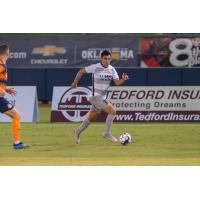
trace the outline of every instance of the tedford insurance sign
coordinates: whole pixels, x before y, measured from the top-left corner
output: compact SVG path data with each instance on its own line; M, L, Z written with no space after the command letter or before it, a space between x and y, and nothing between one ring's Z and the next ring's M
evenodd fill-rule
M171 87L161 87L110 87L107 94L107 98L117 109L117 114L114 121L125 122L200 122L200 87L193 86ZM73 91L68 88L56 87L55 96L53 99L52 112L52 121L82 121L86 117L90 107L87 96L91 91L87 88L79 88ZM105 121L107 115L103 112L97 119L97 121Z

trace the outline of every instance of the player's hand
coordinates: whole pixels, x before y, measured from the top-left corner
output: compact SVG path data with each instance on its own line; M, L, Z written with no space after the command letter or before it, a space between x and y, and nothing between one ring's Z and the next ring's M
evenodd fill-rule
M0 89L0 97L4 97L6 93L4 90Z
M125 73L123 73L122 78L125 82L126 81L129 79L129 76Z
M17 92L13 89L15 88L10 88L6 90L6 92L13 96L16 96Z
M77 86L77 85L74 81L71 85L71 88L76 88Z

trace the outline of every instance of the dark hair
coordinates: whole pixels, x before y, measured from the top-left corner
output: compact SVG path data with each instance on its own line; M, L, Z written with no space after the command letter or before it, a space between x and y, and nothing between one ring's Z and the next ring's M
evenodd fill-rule
M5 44L1 44L3 45L0 45L0 56L4 54L8 51L9 47L9 46Z
M111 57L111 53L107 50L104 50L101 54L101 58L104 56L109 56L110 55Z

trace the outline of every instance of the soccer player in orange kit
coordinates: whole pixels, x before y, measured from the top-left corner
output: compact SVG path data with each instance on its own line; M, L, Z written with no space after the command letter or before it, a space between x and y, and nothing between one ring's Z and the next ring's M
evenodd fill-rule
M20 132L20 115L18 111L14 108L14 105L5 98L4 97L6 93L7 93L13 96L16 96L16 91L12 88L7 88L6 86L8 77L7 76L7 70L6 63L9 57L9 48L7 45L3 44L4 45L0 45L0 113L4 114L12 118L12 125L14 141L13 146L14 149L24 149L30 147L21 141Z

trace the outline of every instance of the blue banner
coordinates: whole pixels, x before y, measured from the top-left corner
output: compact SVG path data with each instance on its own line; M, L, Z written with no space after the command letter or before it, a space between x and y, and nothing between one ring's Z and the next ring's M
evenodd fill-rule
M107 35L93 34L91 35L83 34L77 36L61 37L56 36L44 37L19 37L14 38L14 37L3 38L2 39L0 35L0 44L8 44L10 48L10 58L8 62L8 67L51 67L84 67L90 65L90 64L99 62L101 52L106 49L110 50L112 54L112 64L116 67L139 67L138 54L137 56L138 48L138 39L131 36L120 34Z

